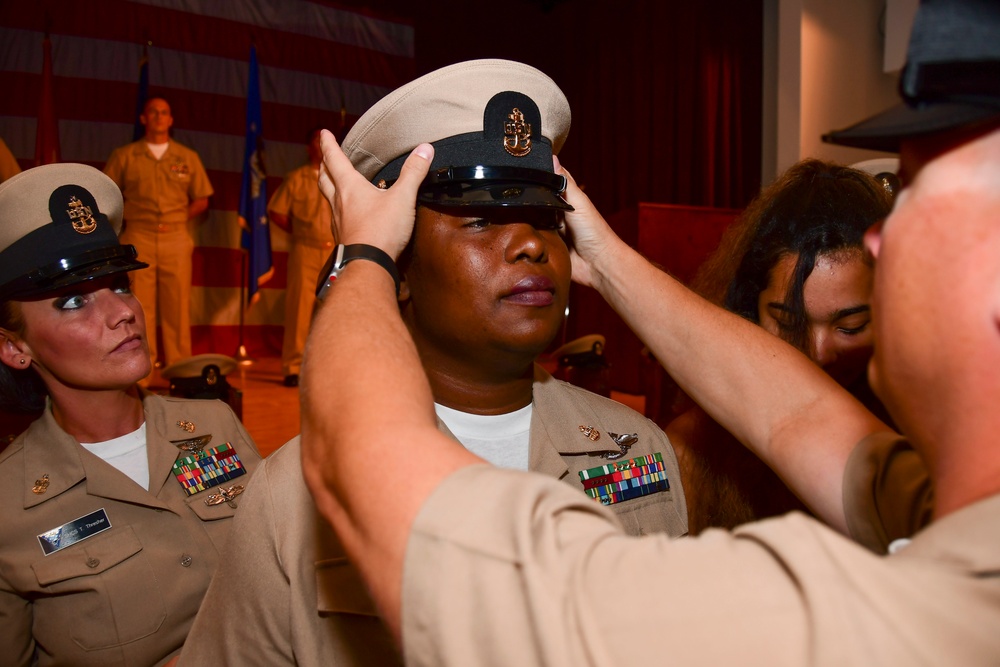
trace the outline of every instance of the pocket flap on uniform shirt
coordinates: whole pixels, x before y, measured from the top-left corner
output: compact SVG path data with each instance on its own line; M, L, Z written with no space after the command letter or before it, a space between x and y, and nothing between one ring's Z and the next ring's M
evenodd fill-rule
M376 616L377 612L373 602L358 572L346 557L316 562L317 608L320 613L343 613Z
M106 534L85 540L32 564L39 585L48 586L72 578L99 574L115 566L138 553L142 550L142 545L130 525L112 529Z

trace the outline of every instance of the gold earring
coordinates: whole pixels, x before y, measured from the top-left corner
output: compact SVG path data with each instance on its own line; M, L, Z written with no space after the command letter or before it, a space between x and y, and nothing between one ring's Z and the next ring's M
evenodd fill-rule
M20 364L23 365L26 363L26 359L22 357L19 361Z

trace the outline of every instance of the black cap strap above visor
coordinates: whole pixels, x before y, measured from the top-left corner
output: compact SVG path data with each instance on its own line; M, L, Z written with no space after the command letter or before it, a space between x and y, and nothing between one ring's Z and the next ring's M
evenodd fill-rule
M64 258L52 264L34 270L0 286L0 300L40 295L63 287L106 275L145 268L149 265L138 260L136 248L132 245L116 245L91 250L71 257Z
M444 167L431 171L421 184L418 193L418 203L445 206L527 206L573 210L561 195L566 189L567 181L564 176L550 172L519 167L478 165L463 167ZM390 187L395 180L379 182L379 187Z
M558 192L565 191L567 182L565 177L555 173L519 167L477 165L465 167L445 167L431 171L421 185L421 189L442 186L446 187L454 182L468 182L501 181L514 184L518 183L542 185Z

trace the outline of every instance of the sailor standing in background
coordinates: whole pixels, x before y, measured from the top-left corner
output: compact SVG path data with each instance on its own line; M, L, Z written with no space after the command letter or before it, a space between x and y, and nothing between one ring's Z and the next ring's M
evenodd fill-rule
M120 242L135 246L142 261L149 264L151 270L134 275L133 290L147 314L149 349L153 363L157 363L157 313L162 327L164 358L162 365L168 365L191 356L190 306L194 241L189 224L208 208L208 199L213 190L198 154L170 138L169 131L173 123L170 106L165 99L154 97L148 100L139 119L147 130L144 138L116 149L110 157L103 171L121 188L125 201L124 224Z
M268 214L271 220L290 235L285 301L284 334L282 350L282 366L285 386L297 386L303 351L315 302L315 286L319 273L332 251L334 241L331 225L331 207L318 188L319 169L322 158L319 145L320 128L315 128L307 134L308 163L290 172L272 197L268 205Z

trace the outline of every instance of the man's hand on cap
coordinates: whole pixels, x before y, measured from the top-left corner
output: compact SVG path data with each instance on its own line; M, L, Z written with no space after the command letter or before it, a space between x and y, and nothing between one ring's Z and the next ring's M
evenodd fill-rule
M368 182L353 166L329 131L323 130L321 136L323 163L319 181L320 189L333 208L334 237L342 244L367 244L382 249L395 260L403 250L411 235L415 218L417 191L428 172L434 153L433 146L423 143L414 149L403 165L399 178L390 189L383 190Z

